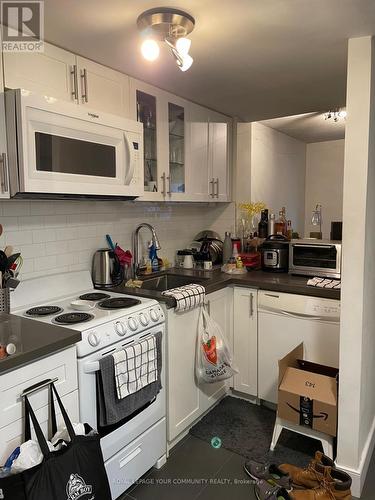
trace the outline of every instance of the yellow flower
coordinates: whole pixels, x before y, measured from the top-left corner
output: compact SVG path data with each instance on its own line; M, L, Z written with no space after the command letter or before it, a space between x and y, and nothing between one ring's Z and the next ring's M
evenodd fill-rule
M266 208L266 204L263 202L246 202L242 203L238 204L239 209L244 211L245 212L251 217L258 213L259 213Z

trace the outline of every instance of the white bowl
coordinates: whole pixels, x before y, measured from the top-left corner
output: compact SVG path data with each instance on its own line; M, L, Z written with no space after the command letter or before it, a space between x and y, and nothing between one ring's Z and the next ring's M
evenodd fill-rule
M74 300L76 301L72 301L70 304L73 309L81 311L85 311L93 309L95 307L95 303L92 303L88 301L82 300Z

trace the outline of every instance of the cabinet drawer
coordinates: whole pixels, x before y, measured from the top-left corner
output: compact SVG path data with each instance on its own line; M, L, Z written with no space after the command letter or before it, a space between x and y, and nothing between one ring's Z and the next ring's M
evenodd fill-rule
M76 348L74 346L51 355L0 376L0 429L22 418L22 403L20 395L25 389L46 379L57 377L56 387L61 397L78 388L77 373ZM37 410L47 405L48 401L48 390L42 390L30 395L30 401L34 409Z
M117 498L124 492L124 485L127 489L154 465L161 456L166 453L166 420L164 418L153 426L106 462L105 464L108 477L112 478L110 485L111 488L112 498Z
M24 419L22 418L9 424L4 427L0 428L0 463L2 465L15 448L21 444L23 440L23 426ZM78 401L78 390L76 390L62 397L62 401L71 421L75 423L79 422ZM35 412L38 420L45 435L49 437L48 430L49 406L47 404ZM59 427L63 423L60 410L57 404L55 406L57 418L57 426ZM32 436L34 440L35 438L34 434L32 429ZM41 392L48 392L47 390Z

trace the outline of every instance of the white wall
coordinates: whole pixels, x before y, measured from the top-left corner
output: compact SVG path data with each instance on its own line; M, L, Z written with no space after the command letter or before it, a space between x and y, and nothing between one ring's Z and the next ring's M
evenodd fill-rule
M131 249L131 233L140 222L149 222L155 226L162 246L158 256L167 257L173 264L176 249L183 248L191 242L196 233L204 229L213 229L223 236L225 230L234 231L234 204L185 204L133 202L57 201L19 201L11 200L0 202L0 222L5 230L0 238L0 247L13 244L15 251L21 251L25 262L20 276L25 279L46 274L60 273L77 270L90 269L93 252L99 248L106 247L105 234L110 233L114 240L126 249ZM150 237L145 229L140 232L147 241Z
M287 218L292 220L292 228L303 235L304 229L305 195L305 178L306 144L271 128L255 122L251 124L251 201L263 201L277 215L282 206L286 206Z
M375 237L375 42L371 37L349 39L347 93L347 109L348 115L346 129L344 179L343 216L345 223L343 230L343 270L342 279L340 341L340 373L337 465L350 471L354 480L352 494L359 497L375 441L375 284L375 266L374 259Z
M311 224L312 213L317 203L322 204L322 226L323 238L330 238L331 221L342 221L343 187L344 165L344 156L345 140L339 140L313 143L306 146L306 170L305 193L305 236L309 236L310 231L316 231L319 229Z

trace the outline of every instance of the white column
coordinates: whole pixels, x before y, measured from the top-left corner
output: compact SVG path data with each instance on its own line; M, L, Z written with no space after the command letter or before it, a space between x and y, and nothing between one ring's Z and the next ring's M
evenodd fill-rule
M358 496L364 481L374 444L375 390L375 137L375 57L374 40L370 37L349 39L348 54L347 98L347 118L345 144L344 188L343 201L343 264L341 309L339 413L337 465L351 472L353 479L353 495Z

